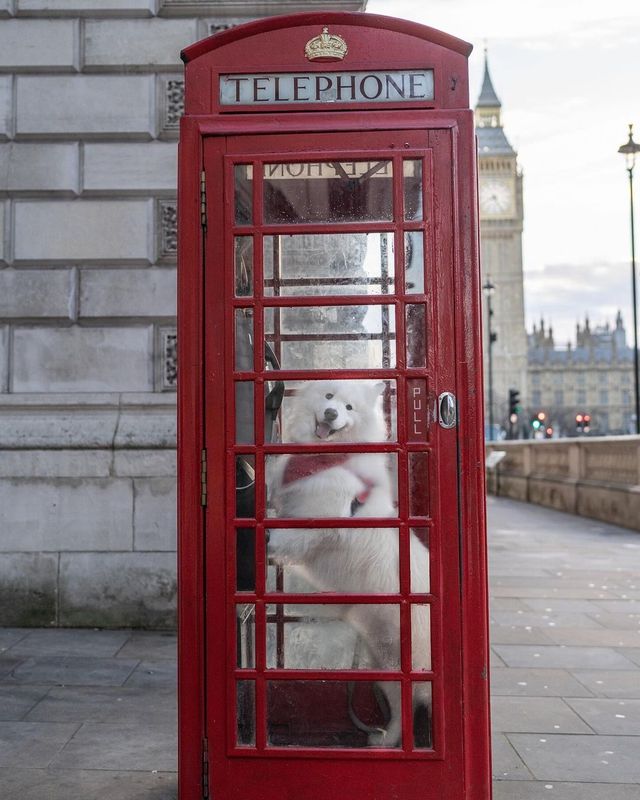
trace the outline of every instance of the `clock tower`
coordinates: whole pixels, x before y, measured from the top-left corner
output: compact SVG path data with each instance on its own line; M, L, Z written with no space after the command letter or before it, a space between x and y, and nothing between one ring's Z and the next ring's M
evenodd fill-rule
M508 430L508 410L509 388L520 391L522 407L526 406L527 364L527 344L524 314L522 250L523 213L522 192L522 175L517 166L517 155L507 139L501 122L501 104L492 85L486 51L483 84L475 110L475 121L478 146L481 257L483 285L489 280L496 287L491 294L492 330L496 335L492 353L493 375L493 423ZM485 402L486 424L489 425L488 323L487 292L483 292L485 388ZM520 414L519 427L524 423L524 415Z

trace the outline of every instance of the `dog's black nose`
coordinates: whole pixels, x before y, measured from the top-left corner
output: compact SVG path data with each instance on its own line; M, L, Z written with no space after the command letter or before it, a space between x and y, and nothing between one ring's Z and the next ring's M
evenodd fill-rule
M324 415L325 419L329 421L333 421L338 417L338 413L336 409L332 408L327 408L324 413Z

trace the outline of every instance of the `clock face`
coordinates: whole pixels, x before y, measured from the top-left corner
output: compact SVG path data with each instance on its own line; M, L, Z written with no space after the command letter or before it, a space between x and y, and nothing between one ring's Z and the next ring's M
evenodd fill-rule
M510 181L496 178L483 180L480 186L480 206L483 214L505 216L513 211L513 198Z

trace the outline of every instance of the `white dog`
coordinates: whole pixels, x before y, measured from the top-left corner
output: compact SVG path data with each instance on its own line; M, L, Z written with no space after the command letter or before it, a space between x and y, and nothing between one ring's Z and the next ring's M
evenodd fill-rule
M324 517L385 518L396 516L396 505L387 453L299 454L273 457L269 471L269 499L273 515L282 518L320 518ZM318 528L309 529L269 530L268 556L317 590L345 593L397 593L399 589L399 567L397 531L385 528ZM386 384L367 381L307 381L283 411L283 440L300 443L351 442L383 443L387 438L382 408L382 396ZM354 604L317 606L320 615L339 616L355 630L366 651L366 666L378 670L400 670L399 604ZM396 681L382 681L377 684L388 700L390 718L386 730L369 732L369 745L392 747L399 745L401 734L400 684ZM412 651L415 655L414 668L430 668L430 626L428 613L417 613L412 628ZM428 592L429 588L429 556L427 547L412 534L410 548L412 591ZM414 685L413 706L431 713L427 684L420 682Z

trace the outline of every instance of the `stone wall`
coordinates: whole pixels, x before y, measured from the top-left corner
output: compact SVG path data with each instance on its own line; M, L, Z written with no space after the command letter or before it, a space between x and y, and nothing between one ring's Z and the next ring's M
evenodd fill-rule
M601 520L640 531L640 436L621 436L532 441L511 441L487 443L487 453L494 451L505 451L506 455L496 468L487 470L487 485L489 493L543 505L562 511Z
M363 10L361 0L267 0L0 0L0 552L0 625L70 625L171 627L175 622L175 571L176 205L177 127L183 108L182 48L204 36L258 16L318 9Z

